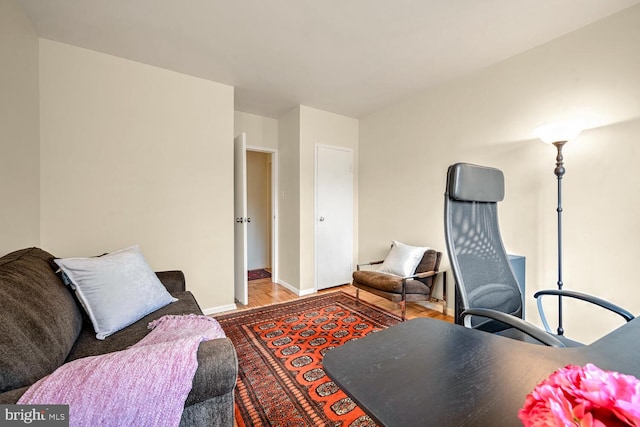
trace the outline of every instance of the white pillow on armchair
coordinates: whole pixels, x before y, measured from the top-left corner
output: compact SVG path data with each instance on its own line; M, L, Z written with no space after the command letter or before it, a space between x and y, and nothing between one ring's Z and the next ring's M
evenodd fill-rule
M420 247L407 245L394 240L390 250L382 265L378 271L384 273L405 277L413 275L416 269L429 247Z

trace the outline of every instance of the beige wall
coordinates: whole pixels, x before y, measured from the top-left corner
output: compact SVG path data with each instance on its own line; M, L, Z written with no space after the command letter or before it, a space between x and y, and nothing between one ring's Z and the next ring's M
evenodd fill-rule
M39 100L38 77L38 39L34 29L18 3L13 0L0 0L0 153L0 237L0 256L23 247L40 245L39 205Z
M637 288L633 266L638 254L636 242L640 234L640 173L638 169L640 124L640 50L636 47L640 37L640 5L494 66L466 79L417 96L403 103L361 119L360 161L360 261L384 256L391 239L430 245L445 252L443 225L443 195L447 165L456 162L472 162L498 167L506 173L506 197L500 208L500 220L507 251L527 256L527 320L539 323L532 295L537 289L554 288L556 284L556 211L555 148L535 140L529 132L538 125L562 119L585 118L590 128L577 140L567 145L564 150L567 173L564 179L564 280L566 288L596 294L626 307L634 313L640 312L640 293ZM590 341L618 325L618 318L582 304L567 304L565 330L576 339ZM557 319L550 309L551 319Z
M353 211L354 215L354 255L357 251L358 207L358 151L359 123L357 119L304 106L300 106L300 250L300 290L304 293L315 290L315 158L317 145L329 145L352 149L354 162L354 181L353 185L354 195Z
M354 155L354 229L357 229L357 190L358 120L340 115L300 105L287 113L278 122L279 142L278 148L279 160L279 246L280 282L298 294L303 295L315 292L315 149L317 144L338 146L353 149ZM354 236L354 247L357 247L357 240Z
M279 214L278 225L278 282L293 290L299 289L300 277L300 169L300 107L296 107L279 118L278 125L278 209Z
M238 136L240 133L245 132L247 136L247 145L251 147L259 147L271 149L277 149L278 145L278 120L249 113L234 111L234 136Z
M150 264L155 270L180 269L186 273L188 289L193 292L204 310L233 305L233 91L232 87L68 45L40 39L41 138L41 241L43 246L59 256L86 256L114 250L138 243Z

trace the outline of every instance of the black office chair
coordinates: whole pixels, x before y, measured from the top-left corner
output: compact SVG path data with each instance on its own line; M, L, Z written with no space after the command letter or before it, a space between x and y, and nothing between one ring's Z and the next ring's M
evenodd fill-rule
M503 244L498 224L497 203L504 199L504 175L498 169L462 163L457 163L448 168L445 196L445 237L449 259L456 283L456 298L461 307L460 320L465 326L529 342L557 347L573 347L581 344L538 328L522 319L522 295ZM544 295L554 295L575 298L595 304L618 314L628 322L635 317L622 308L601 299L578 292L563 290L546 290L537 292L534 297L538 299ZM542 307L538 304L545 326L548 330Z

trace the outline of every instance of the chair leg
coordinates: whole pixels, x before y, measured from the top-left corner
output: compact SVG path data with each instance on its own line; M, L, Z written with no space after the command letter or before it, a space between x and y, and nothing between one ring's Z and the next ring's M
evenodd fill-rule
M357 303L361 302L359 300L359 288L356 288L356 301Z
M402 279L402 298L400 303L401 307L402 313L401 317L403 322L405 321L406 317L406 279Z
M446 271L443 271L443 281L442 279L443 285L443 314L446 315L447 313L447 275Z

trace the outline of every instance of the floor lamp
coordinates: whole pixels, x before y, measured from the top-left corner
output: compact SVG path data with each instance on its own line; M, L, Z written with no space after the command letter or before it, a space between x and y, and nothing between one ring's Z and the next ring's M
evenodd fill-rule
M534 129L533 134L547 144L553 144L557 149L556 165L554 172L557 178L557 233L558 255L558 277L557 286L560 291L563 287L562 272L562 179L566 171L564 167L562 152L562 148L567 142L576 138L582 132L582 126L577 123L551 123ZM557 332L559 336L564 334L562 314L562 297L558 296L558 327Z

